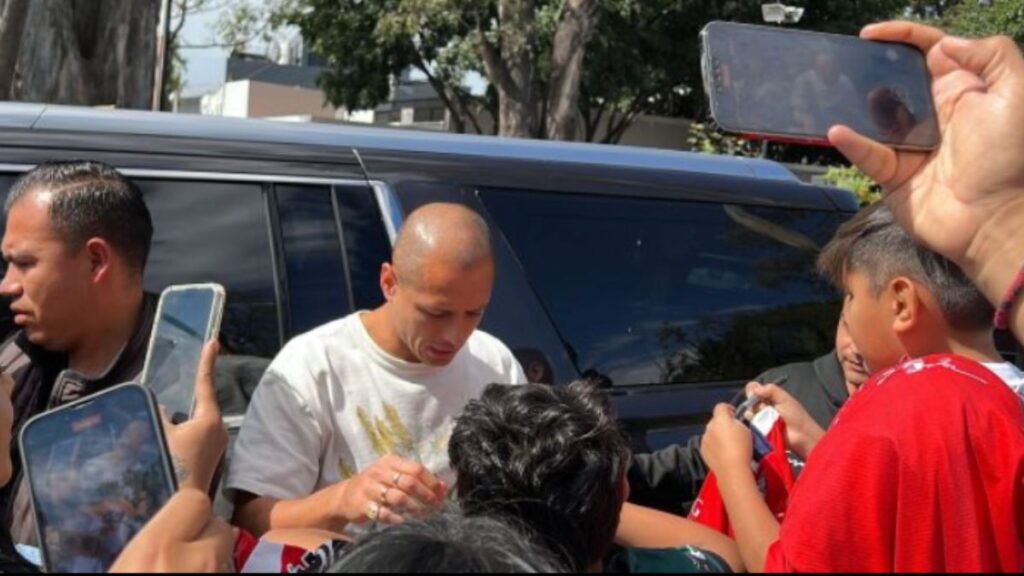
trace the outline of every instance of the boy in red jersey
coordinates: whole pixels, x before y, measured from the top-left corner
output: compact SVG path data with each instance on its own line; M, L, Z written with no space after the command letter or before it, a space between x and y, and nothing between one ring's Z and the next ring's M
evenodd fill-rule
M807 466L792 493L785 521L780 527L762 501L750 471L750 432L732 419L730 407L719 406L705 436L701 452L717 478L745 565L753 571L1022 571L1024 559L1024 405L1011 388L1019 377L999 362L983 319L989 313L957 279L963 276L953 265L915 246L881 205L865 210L842 229L822 254L822 266L845 288L843 319L870 369L888 368L870 379L843 408L825 435L790 396L774 386L762 387L754 391L783 415L790 433L791 449L807 458ZM901 349L918 359L900 364Z

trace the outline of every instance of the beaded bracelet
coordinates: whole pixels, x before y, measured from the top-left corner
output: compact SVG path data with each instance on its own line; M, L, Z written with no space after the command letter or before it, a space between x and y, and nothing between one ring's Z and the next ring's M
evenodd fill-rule
M994 320L994 327L1001 330L1009 329L1012 309L1016 301L1024 290L1024 268L1022 268L1015 277L1011 285L1005 293L1003 298L996 310Z

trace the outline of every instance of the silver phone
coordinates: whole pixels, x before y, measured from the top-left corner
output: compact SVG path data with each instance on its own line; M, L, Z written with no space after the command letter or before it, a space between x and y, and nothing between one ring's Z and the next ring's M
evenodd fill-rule
M165 408L174 423L189 419L193 411L195 381L203 348L206 343L218 336L225 299L225 290L220 284L209 283L205 284L176 285L166 288L161 295L145 361L141 381L154 392L158 403Z

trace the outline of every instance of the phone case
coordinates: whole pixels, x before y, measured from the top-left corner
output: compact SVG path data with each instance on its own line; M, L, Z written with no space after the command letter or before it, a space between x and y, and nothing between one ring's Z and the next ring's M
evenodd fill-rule
M130 382L114 386L101 392L32 417L22 428L18 438L18 444L21 457L24 480L28 484L37 540L40 544L40 554L43 561L44 571L48 571L51 564L42 527L37 510L38 506L36 488L31 476L31 470L25 446L25 438L38 422L50 418L63 417L67 412L75 410L84 405L92 403L101 395L117 394L122 390L130 388L137 389L145 396L161 453L164 475L171 488L171 495L178 491L178 485L169 449L160 419L155 397L150 389L138 382Z
M148 383L150 375L152 354L159 323L158 321L162 314L166 295L174 292L199 289L208 289L214 292L213 313L205 335L205 341L209 341L219 335L226 295L226 291L222 285L215 283L201 283L197 284L172 285L166 288L161 294L148 344L147 351L140 380L144 384Z
M700 33L701 69L712 118L717 126L725 131L749 137L770 137L775 141L784 143L827 146L831 145L827 139L817 134L801 134L772 132L768 131L752 132L730 124L724 120L716 95L719 90L718 64L711 54L710 39L717 29L732 27L753 28L762 29L766 26L730 22L714 21L707 24ZM800 34L810 35L828 38L842 38L844 42L856 37L851 36L804 30L799 30ZM887 145L897 149L920 151L932 151L935 146L915 146L911 144L899 144L887 143ZM934 103L930 112L935 115Z

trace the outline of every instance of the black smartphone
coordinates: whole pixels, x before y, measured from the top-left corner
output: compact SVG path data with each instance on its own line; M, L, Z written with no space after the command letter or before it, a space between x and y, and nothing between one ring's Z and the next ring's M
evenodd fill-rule
M923 53L910 45L865 41L856 37L726 22L710 22L701 33L702 65L705 89L709 96L713 118L720 127L727 131L782 141L827 144L827 132L833 125L844 124L871 138L897 148L920 150L934 149L941 139L932 98L930 77Z
M225 298L225 289L216 283L170 286L162 292L141 379L156 395L158 404L164 407L174 424L190 419L193 409L195 380L203 348L206 343L218 336Z
M152 393L139 383L127 383L31 419L22 430L19 441L26 477L30 489L44 569L49 572L106 572L130 540L176 492L176 481Z

